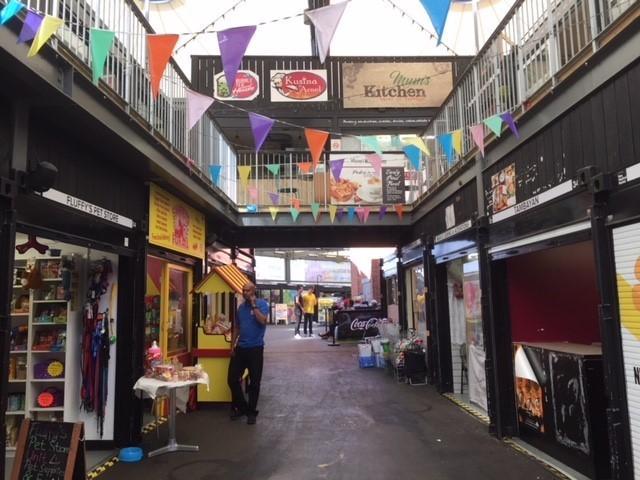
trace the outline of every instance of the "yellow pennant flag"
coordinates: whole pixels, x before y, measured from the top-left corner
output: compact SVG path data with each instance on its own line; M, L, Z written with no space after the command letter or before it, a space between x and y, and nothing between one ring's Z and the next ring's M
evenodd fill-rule
M277 207L269 207L269 210L271 214L272 220L275 222L277 216L279 212L279 208Z
M413 145L415 146L425 154L429 156L431 156L431 154L427 146L424 141L421 137L416 136L405 140L406 145Z
M457 154L461 156L462 154L462 130L460 129L452 132L451 131L452 139L452 144L454 149Z
M251 166L238 166L239 175L240 175L241 184L246 187L248 183L248 181L251 171Z
M337 210L337 206L335 205L329 205L329 209L330 219L331 223L333 224L335 220Z
M27 56L30 57L34 57L49 39L64 23L62 19L48 15L46 15L40 26L32 43Z

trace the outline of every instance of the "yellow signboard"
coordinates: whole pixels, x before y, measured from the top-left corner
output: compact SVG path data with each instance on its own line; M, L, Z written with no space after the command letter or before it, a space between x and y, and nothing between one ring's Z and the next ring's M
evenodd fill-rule
M189 206L164 190L152 184L150 188L149 243L199 258L205 258L205 222L204 215Z

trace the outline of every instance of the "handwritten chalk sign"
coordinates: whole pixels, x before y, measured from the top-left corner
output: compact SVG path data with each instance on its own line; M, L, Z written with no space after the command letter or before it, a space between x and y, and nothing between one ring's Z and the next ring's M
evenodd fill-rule
M22 424L17 445L16 454L12 471L11 480L73 480L86 479L83 423L48 422L36 421L25 419Z
M404 167L382 167L382 184L383 204L391 204L404 203L405 199L405 190Z

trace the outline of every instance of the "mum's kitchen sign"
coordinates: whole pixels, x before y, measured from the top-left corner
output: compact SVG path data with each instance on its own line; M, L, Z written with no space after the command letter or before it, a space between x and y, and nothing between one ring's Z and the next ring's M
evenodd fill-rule
M344 108L419 108L440 107L451 90L453 85L452 66L451 62L427 62L423 63L344 63L342 67Z

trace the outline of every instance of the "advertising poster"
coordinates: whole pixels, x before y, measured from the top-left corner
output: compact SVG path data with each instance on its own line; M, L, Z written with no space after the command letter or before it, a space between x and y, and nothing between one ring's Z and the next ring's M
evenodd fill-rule
M511 164L491 177L492 205L492 213L497 213L516 204L516 179L515 164Z
M260 84L258 75L251 71L245 70L238 70L234 85L233 91L230 91L224 72L220 72L214 76L214 98L221 100L246 101L250 101L256 98L260 92Z
M270 70L270 80L271 102L298 102L319 101L324 102L328 101L327 88L327 75L326 70Z
M393 204L404 203L405 199L405 192L404 167L384 167L381 169L382 175L382 202L385 204Z
M525 351L526 346L517 345L514 360L518 419L520 425L537 432L545 433L543 401L543 388L538 377L535 372Z
M279 303L275 304L275 323L277 324L281 322L288 323L288 305L285 303Z
M366 336L375 336L379 334L378 325L380 319L376 314L369 311L360 312L353 310L351 311L339 311L335 313L334 318L338 331L338 339L345 339L349 338L361 339Z
M205 252L205 224L204 215L182 202L172 195L152 183L150 187L149 236L149 243L199 258L204 258Z
M331 155L331 160L344 159L343 167L341 172L340 179L336 181L333 175L329 176L329 191L332 204L341 205L363 204L404 203L404 175L405 157L401 154L391 154L383 155L382 174L377 174L374 168L364 154L349 154L347 155ZM397 184L400 180L395 177L402 170L401 178L403 183L402 190L402 198L394 202L388 201L392 192L395 198L399 198ZM387 187L387 201L383 194L383 178L385 170L391 168L395 169L386 171L388 182Z

